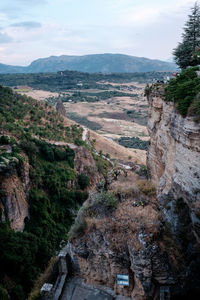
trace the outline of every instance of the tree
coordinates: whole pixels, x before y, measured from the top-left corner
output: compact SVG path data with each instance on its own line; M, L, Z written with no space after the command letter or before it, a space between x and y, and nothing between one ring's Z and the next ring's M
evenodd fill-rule
M181 68L185 68L189 66L194 66L200 64L200 57L199 53L200 49L200 10L199 6L196 1L195 6L191 9L192 13L188 16L188 20L185 25L184 29L184 33L182 35L182 39L183 37L182 43L179 43L177 47L174 49L173 54L175 57L175 61Z

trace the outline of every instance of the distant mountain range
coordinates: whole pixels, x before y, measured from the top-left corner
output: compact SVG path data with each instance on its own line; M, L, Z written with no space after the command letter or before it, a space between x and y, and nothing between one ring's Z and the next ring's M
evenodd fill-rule
M92 73L97 72L108 73L117 72L126 73L139 72L162 71L174 71L178 68L174 63L157 60L120 54L92 54L94 55L74 56L63 55L61 56L53 56L46 58L41 58L34 61L28 66L24 67L20 66L15 66L0 64L0 73L29 73L52 72L70 70Z

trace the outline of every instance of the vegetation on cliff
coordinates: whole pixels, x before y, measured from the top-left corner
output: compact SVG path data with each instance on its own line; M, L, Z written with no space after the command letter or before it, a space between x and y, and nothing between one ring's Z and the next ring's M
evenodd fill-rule
M199 6L196 1L195 6L191 9L192 13L188 16L188 20L185 25L184 29L184 33L182 35L182 42L175 48L173 53L175 57L175 61L181 68L185 68L189 66L194 66L200 64L200 10Z
M182 71L175 79L171 79L169 83L165 89L165 101L172 101L176 103L177 104L177 108L180 114L185 117L187 114L189 108L190 113L192 113L198 116L200 115L200 104L199 100L198 95L200 91L200 77L198 77L197 72L200 69L197 67L193 67ZM195 110L193 109L196 108Z
M35 280L44 268L51 257L59 247L60 242L67 239L67 233L73 221L73 217L72 209L76 210L88 196L84 189L88 186L89 182L87 177L83 175L78 176L74 169L74 151L68 147L66 143L62 146L56 146L50 143L47 139L51 139L55 141L63 141L73 143L82 143L81 139L82 131L80 127L76 126L69 127L65 126L64 119L53 109L44 103L38 102L30 98L18 95L8 88L0 87L0 123L1 127L0 134L0 162L1 166L0 171L0 238L1 242L0 257L0 298L5 300L9 299L22 300L26 298ZM10 223L4 206L6 199L6 195L1 185L5 177L14 174L20 178L23 178L23 167L25 163L24 156L28 157L30 182L29 185L29 216L25 220L25 227L23 232L14 232L10 227ZM78 181L77 185L72 184ZM81 189L78 188L78 182Z

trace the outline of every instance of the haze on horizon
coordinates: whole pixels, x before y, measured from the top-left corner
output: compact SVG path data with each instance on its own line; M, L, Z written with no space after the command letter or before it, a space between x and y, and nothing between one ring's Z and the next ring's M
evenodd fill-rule
M37 58L47 57L53 55L80 55L106 53L118 53L154 59L168 60L172 55L172 49L176 47L181 38L182 29L186 21L191 8L195 1L187 0L159 0L59 0L1 0L0 5L0 63L15 65L27 65Z

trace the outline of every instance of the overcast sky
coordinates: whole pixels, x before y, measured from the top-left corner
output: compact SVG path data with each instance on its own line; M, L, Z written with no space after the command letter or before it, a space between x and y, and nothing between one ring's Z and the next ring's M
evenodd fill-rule
M171 51L181 39L182 29L192 6L193 6L195 1L185 0L0 0L0 63L15 65L27 65L37 58L46 57L53 55L78 55L102 53L121 53L136 56L167 60L172 56Z

